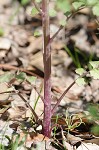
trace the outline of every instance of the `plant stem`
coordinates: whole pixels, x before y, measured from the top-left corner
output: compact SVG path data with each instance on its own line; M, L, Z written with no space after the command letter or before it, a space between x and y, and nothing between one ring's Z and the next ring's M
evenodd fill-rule
M36 0L33 0L33 3L35 7L39 12L41 15L42 13L42 11L38 5L35 1Z
M54 35L50 38L49 44L51 44L52 43L54 39L58 34L58 33L65 27L61 25Z
M42 15L42 19L43 35L43 54L44 70L44 112L43 127L43 134L48 137L50 137L51 121L51 52L50 45L48 45L48 44L50 40L50 27L49 12L49 0L42 0L42 11L43 11Z
M54 35L50 38L49 44L51 44L52 43L54 39L65 26L60 25L59 29L58 29ZM68 17L67 15L66 22L71 18L77 14L77 12L78 12L86 7L82 7L80 8L76 11L73 13L71 13Z
M26 74L38 77L38 78L42 79L44 78L40 76L35 73L32 72L23 68L21 68L7 64L0 64L0 69L14 70L26 73ZM31 69L34 71L35 71L35 68Z
M69 85L60 97L55 105L51 111L51 115L52 117L55 112L57 108L61 101L67 93L76 82L77 79L80 78L85 77L88 73L89 75L89 71L86 72L81 75Z
M76 82L74 82L76 81L72 82L69 86L63 93L58 100L51 112L52 116L54 114L57 108L61 101L64 97L66 94L70 89Z

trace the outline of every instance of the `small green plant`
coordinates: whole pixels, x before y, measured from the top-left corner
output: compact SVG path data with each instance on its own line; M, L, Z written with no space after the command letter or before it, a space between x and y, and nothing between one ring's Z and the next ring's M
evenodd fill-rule
M85 67L85 64L87 66L89 62L93 60L94 58L94 54L90 53L92 54L88 54L90 55L86 57L86 54L85 54L77 48L74 48L74 53L72 52L71 51L68 47L64 46L66 47L64 47L69 56L71 57L74 64L76 68L80 68ZM83 60L83 62L80 61ZM81 58L82 58L82 59L81 60Z
M56 134L57 126L55 126L53 130L53 135L55 139ZM55 124L57 124L59 118L58 114L56 117Z
M89 121L95 122L94 123L94 124L91 129L91 132L95 134L97 136L99 136L99 127L98 123L99 119L99 104L90 104L88 107L88 113L89 111L88 116Z
M71 58L72 58L73 62L77 68L81 68L81 64L78 56L78 53L75 49L75 53L73 54L68 47L65 47L66 52L68 53Z
M26 136L24 136L20 141L20 135L14 135L13 137L12 135L12 140L9 140L10 144L9 145L12 149L13 150L17 150L18 148L21 149L21 148L24 144L26 140Z
M1 130L0 137L0 150L18 150L18 147L20 149L24 144L26 140L26 134L22 139L19 134L13 134L13 131L10 127L9 129L8 119L7 122L3 127L4 128L0 129Z
M5 136L5 137L9 142L8 141L8 146L3 146L5 145L0 144L0 150L16 150L21 149L22 146L24 146L26 140L26 136L24 137L20 140L20 135L13 135L11 139L10 140L9 136Z
M74 129L78 127L83 123L85 123L81 121L83 120L78 116L80 115L75 114L71 115L67 112L69 111L66 111L66 116L65 120L67 128L66 129L69 135L69 132L74 130ZM77 120L77 121L76 122L76 120Z
M76 79L76 81L75 82L80 85L82 85L89 84L87 83L91 81L91 79L99 79L99 61L90 61L89 64L89 70L88 71L82 68L79 68L74 71L80 76ZM90 80L87 80L88 79Z

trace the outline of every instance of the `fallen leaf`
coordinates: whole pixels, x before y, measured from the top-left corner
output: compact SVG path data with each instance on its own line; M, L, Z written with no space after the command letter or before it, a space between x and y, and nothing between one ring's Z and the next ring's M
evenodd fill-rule
M79 150L99 150L99 146L95 144L90 143L86 143L82 142L81 145L76 149Z
M7 50L9 50L11 46L11 40L10 40L6 38L0 38L0 49Z
M10 93L3 93L5 94L0 94L0 100L1 102L5 102L8 101L9 95L10 97ZM7 92L8 86L8 84L4 82L5 83L0 83L0 93L5 92Z

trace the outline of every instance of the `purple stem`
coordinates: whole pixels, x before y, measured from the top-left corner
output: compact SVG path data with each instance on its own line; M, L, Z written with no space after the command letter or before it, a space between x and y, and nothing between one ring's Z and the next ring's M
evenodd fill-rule
M61 25L54 35L50 38L50 40L48 44L49 45L53 42L54 38L58 35L58 33L65 27Z
M51 123L51 52L50 45L48 45L48 44L50 40L50 27L49 12L49 0L42 0L42 11L43 11L42 15L42 19L43 33L43 54L44 70L44 111L43 126L43 134L48 137L50 137Z

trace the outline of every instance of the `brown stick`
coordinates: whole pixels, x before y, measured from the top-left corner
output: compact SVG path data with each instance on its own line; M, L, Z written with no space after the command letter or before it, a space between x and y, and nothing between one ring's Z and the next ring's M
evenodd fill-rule
M30 109L36 120L37 122L39 119L33 108L32 108L28 102L22 95L19 91L13 90L12 91L8 91L0 92L0 94L10 93L17 94L18 94L20 98L24 101L26 106Z
M0 68L11 70L21 71L29 75L35 76L42 79L43 78L38 75L34 73L23 68L18 68L18 67L6 64L0 64Z
M38 121L38 117L34 110L30 105L26 99L22 96L20 92L16 93L18 94L20 98L24 101L26 106L29 107L34 116L36 120L37 121Z

